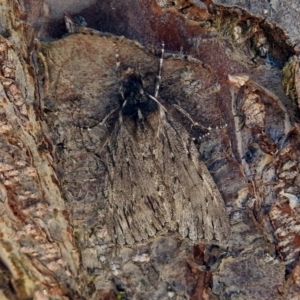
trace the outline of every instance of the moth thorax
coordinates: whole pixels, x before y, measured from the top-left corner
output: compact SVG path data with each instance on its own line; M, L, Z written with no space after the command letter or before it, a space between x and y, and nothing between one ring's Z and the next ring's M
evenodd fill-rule
M158 106L156 110L149 111L141 108L137 108L136 115L127 115L123 113L123 122L126 128L131 135L134 139L140 142L151 143L158 134L161 122L160 108Z

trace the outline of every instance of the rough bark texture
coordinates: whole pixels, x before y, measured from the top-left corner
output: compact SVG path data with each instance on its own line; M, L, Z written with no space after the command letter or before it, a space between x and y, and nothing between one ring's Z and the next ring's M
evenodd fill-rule
M299 262L300 240L299 197L300 193L299 162L299 79L298 45L299 28L298 4L291 1L210 1L126 0L96 1L25 1L1 0L0 5L0 130L1 134L0 177L0 299L292 299L300 299ZM230 221L231 233L227 240L200 239L196 244L175 229L163 231L130 246L116 243L109 229L105 208L107 204L107 175L120 168L113 166L115 161L126 162L126 153L110 160L102 153L119 117L109 113L120 106L120 83L116 63L133 68L142 75L147 87L153 88L159 62L161 40L165 42L166 54L158 100L190 135L182 140L196 144L186 148L201 154L198 158L209 170L226 205L226 216ZM67 35L62 13L70 14L77 23L72 23ZM200 126L190 126L195 121L206 127L228 126L212 130L209 136L203 137L207 130ZM176 162L181 155L167 153L162 156ZM116 156L113 143L107 143ZM127 162L134 166L134 160Z

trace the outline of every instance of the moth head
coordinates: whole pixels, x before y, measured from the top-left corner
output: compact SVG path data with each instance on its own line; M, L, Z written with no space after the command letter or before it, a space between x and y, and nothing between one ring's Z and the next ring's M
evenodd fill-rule
M122 74L122 83L120 91L121 96L123 101L122 108L122 113L124 117L127 117L133 120L137 123L139 122L143 123L147 120L150 115L158 111L159 107L158 105L145 90L143 81L142 76L131 68L127 68Z

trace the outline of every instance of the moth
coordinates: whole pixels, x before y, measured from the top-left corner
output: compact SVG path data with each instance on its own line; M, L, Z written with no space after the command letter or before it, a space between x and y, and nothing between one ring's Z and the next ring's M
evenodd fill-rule
M109 138L101 155L106 167L105 190L106 203L105 218L110 234L115 240L120 245L137 243L163 233L172 232L178 232L183 238L187 238L194 242L203 240L210 241L224 241L229 233L229 223L223 199L213 179L204 163L199 160L199 153L184 125L173 118L172 108L163 106L158 96L163 60L163 48L157 78L151 93L151 88L145 86L142 75L133 68L128 67L122 70L118 61L118 67L120 71L120 107L115 111L118 115ZM185 113L182 108L180 113Z
M100 241L109 242L111 237L118 245L131 245L164 234L176 232L194 242L205 241L223 242L229 234L229 222L222 196L204 163L200 159L200 154L193 140L200 127L194 126L202 114L205 119L217 114L215 98L216 79L211 69L196 59L178 56L163 59L163 50L160 59L142 46L131 40L111 35L80 27L79 32L44 46L41 53L49 66L44 68L50 72L44 76L50 80L45 86L44 106L48 108L47 119L48 126L52 129L51 138L54 145L64 145L63 149L57 152L57 165L62 191L74 228L83 235L98 232ZM78 130L77 125L91 130ZM111 54L117 49L116 58Z

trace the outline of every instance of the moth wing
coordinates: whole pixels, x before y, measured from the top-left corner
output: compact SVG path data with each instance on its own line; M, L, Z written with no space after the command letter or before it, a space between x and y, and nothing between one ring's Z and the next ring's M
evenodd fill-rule
M166 180L171 179L168 181L173 197L173 202L176 208L175 211L176 215L174 218L178 224L178 230L181 235L189 238L194 242L202 240L210 241L214 240L220 242L226 240L229 234L229 220L227 215L224 201L211 175L203 162L199 161L199 153L194 144L191 142L187 132L182 127L171 122L167 122L164 127L165 135L165 139L168 140L169 151L165 151L164 160L171 161L176 168L166 168L164 172Z
M198 160L197 153L199 154L194 145L188 143L188 134L181 126L173 126L166 120L157 137L142 142L133 138L131 134L122 126L113 134L107 155L108 169L107 183L108 203L107 223L111 234L118 244L132 244L156 235L159 231L176 231L195 242L203 240L211 240L222 241L227 237L229 230L228 220L224 202L209 172L204 164Z
M152 159L151 149L143 148L139 142L134 140L124 127L120 127L112 136L110 148L107 152L108 174L106 181L108 201L108 211L107 220L109 231L118 244L132 244L143 240L153 236L162 229L171 221L171 212L172 208L169 202L164 199L160 193L158 185L159 178L155 178L158 167L154 159Z

